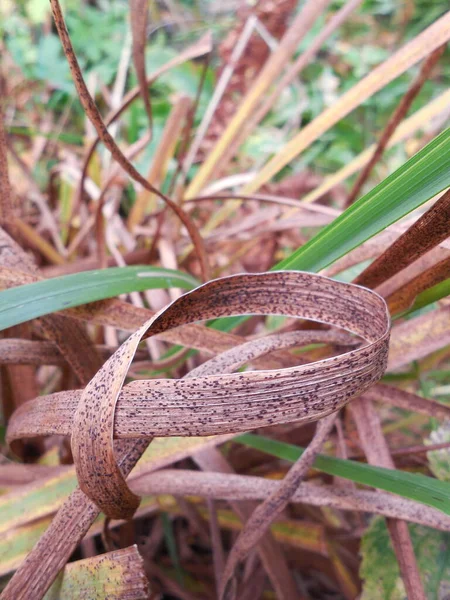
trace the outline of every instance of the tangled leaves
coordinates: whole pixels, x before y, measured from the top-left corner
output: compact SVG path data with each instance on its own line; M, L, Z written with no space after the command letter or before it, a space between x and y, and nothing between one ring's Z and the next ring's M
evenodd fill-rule
M318 420L336 411L379 379L385 370L388 350L390 321L386 305L382 298L368 289L307 273L291 271L238 275L212 281L182 296L145 323L107 361L82 392L62 392L27 403L18 410L10 421L7 435L10 442L21 437L54 434L72 435L72 449L80 486L86 496L110 518L131 518L139 504L139 499L126 485L125 476L153 436L189 435L208 435L239 432L277 423ZM135 381L123 387L128 370L141 340L188 323L243 313L274 314L309 319L341 328L364 339L363 344L343 354L313 363L283 369L219 374L224 370L236 369L251 356L256 357L273 349L273 344L261 344L261 340L255 340L253 353L247 348L241 356L220 355L210 360L199 375L177 380L156 379ZM338 343L354 344L355 340L338 331L333 340ZM82 527L73 530L77 542L85 535ZM73 508L69 498L58 516ZM124 439L113 449L113 437ZM291 335L293 345L298 345L298 339ZM287 345L281 334L279 345ZM5 598L13 598L6 588ZM316 337L320 340L324 333L319 331Z

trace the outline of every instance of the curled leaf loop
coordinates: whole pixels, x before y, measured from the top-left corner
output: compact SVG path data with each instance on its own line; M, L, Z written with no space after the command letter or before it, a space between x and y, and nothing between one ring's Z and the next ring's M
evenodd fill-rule
M139 504L139 498L129 490L114 454L113 438L129 438L148 439L154 436L184 436L235 433L278 423L316 421L334 412L379 380L385 370L388 352L390 321L385 302L377 293L362 287L340 282L318 275L296 271L285 271L230 276L211 281L180 297L143 324L105 363L82 392L76 391L57 393L26 404L14 414L8 430L8 440L34 435L60 434L72 436L72 449L80 487L110 518L130 518ZM350 351L308 364L279 369L216 374L231 360L225 356L223 362L214 357L215 369L204 369L184 379L155 379L134 381L124 386L129 367L141 341L146 338L189 323L238 314L273 314L309 319L342 329L363 339L364 343L358 347L351 346L352 340L348 335L333 336L351 347Z

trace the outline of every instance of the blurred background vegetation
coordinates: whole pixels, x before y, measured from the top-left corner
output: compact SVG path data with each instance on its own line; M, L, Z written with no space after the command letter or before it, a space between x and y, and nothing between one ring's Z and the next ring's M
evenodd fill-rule
M10 164L13 189L25 199L31 184L22 177L26 169L50 206L58 231L53 240L45 222L45 210L36 211L25 201L22 216L28 225L41 225L41 247L28 231L28 249L37 250L35 258L47 276L63 273L78 261L94 255L95 231L86 243L70 245L82 230L83 219L96 213L95 202L83 212L72 212L77 181L88 143L97 136L80 103L50 13L48 0L0 0L0 75L8 80L5 127L18 159ZM271 110L241 146L226 174L257 170L301 130L378 65L449 10L448 0L364 0L345 23L326 39L317 56L282 93ZM190 60L163 73L151 86L153 136L132 161L143 175L149 172L177 97L199 98L192 131L199 125L248 13L239 0L167 0L150 3L150 26L145 53L147 76L168 62L207 32L212 32L214 49L210 57ZM66 1L62 3L70 36L84 76L103 116L121 104L125 93L138 85L131 59L132 45L128 0ZM422 65L417 64L350 112L276 175L263 191L297 198L319 184L326 176L337 172L377 140ZM305 5L301 0L265 0L248 6L269 6L278 19L272 24L273 36L265 29L230 87L186 176L189 182L214 145L269 54L296 13ZM359 572L364 600L404 599L398 567L383 518L376 518L367 529L360 528L362 564ZM240 252L248 238L223 247L213 239L211 254L216 251L214 276L230 271L267 269L313 236L323 223L280 235L267 252L263 243L276 236L270 230L247 263ZM450 443L449 427L436 419L384 404L380 411L384 431L393 446ZM414 548L431 598L442 598L441 591L450 587L450 534L414 525L411 529ZM448 348L443 348L442 361L436 354L425 365L415 360L400 372L386 374L383 382L403 386L429 399L449 402ZM361 196L400 167L443 128L450 112L446 112L382 154L364 187ZM121 147L128 147L148 137L149 121L140 97L126 109L110 130ZM450 88L450 51L449 46L408 110L409 116ZM449 451L430 452L406 467L450 480ZM109 154L100 143L89 165L89 178L101 189L109 173ZM344 0L335 0L299 44L295 56L303 54L331 16L344 5ZM119 217L126 217L138 194L134 182L121 180ZM302 529L303 517L312 517L305 511L288 533L304 552L311 541ZM169 194L181 159L173 154L162 181L157 185ZM344 209L345 196L337 188L323 200L326 208ZM198 275L197 263L187 263L187 240L176 256L181 267ZM369 259L339 273L336 277L350 281L369 263ZM153 249L152 230L143 228L136 234L142 247ZM361 565L354 559L360 547L341 550L353 572ZM278 329L285 320L273 315L263 322L268 331ZM163 372L183 376L182 368L174 362L168 370L143 372L153 377ZM323 598L329 582L318 579L317 591L309 597ZM169 294L160 295L153 306L146 297L149 308L158 309L170 300ZM47 249L56 239L65 253L63 260ZM172 241L179 242L179 228L168 225ZM327 598L351 598L349 593L332 592ZM356 174L340 185L350 191ZM56 193L51 179L56 170L59 176ZM436 310L439 305L434 301L421 312ZM334 515L330 512L326 526L332 531ZM135 250L135 238L128 249L124 243L119 251ZM239 332L260 334L263 329L244 329ZM336 523L338 544L344 536ZM58 387L51 380L44 393ZM296 175L311 177L296 184ZM110 346L122 342L121 332ZM16 165L21 159L27 166L23 170ZM73 165L75 174L62 175ZM310 439L293 439L304 446ZM125 230L120 242L133 234ZM239 216L248 216L245 206ZM408 317L419 317L418 310Z
M406 41L412 38L443 14L448 8L447 0L365 0L357 13L324 42L317 59L302 72L301 78L285 90L272 110L242 146L238 158L240 169L257 167L284 145L300 127L307 124ZM23 102L17 106L8 131L26 138L42 134L40 123L50 108L59 127L47 133L49 139L63 143L73 150L81 150L86 132L86 118L77 98L68 67L57 35L53 28L48 0L13 1L3 0L0 9L0 34L17 70L17 86L23 87ZM131 50L128 3L124 0L85 2L66 0L64 4L68 28L83 72L93 92L114 84L119 63ZM319 175L333 173L375 141L418 70L418 65L389 84L332 128L277 177L312 166ZM151 16L152 27L146 51L147 74L157 69L206 31L212 31L216 48L236 25L236 1L183 1L154 3ZM155 137L136 162L142 173L147 171L171 108L171 97L178 95L196 96L204 66L204 60L189 62L165 72L151 87ZM143 104L139 99L121 117L118 136L130 145L141 138L148 125ZM410 112L414 112L450 86L450 61L442 59L433 79L427 81L414 101ZM371 184L378 182L404 162L417 148L413 137L404 145L400 144L388 150L377 167ZM198 123L213 93L220 57L216 51L207 68L196 119ZM35 166L35 179L43 186L56 159L48 155ZM296 55L304 51L323 26L326 15L317 20L298 48ZM134 69L128 69L126 83L127 90L137 84ZM345 3L341 0L332 3L330 11L339 9ZM176 165L174 160L165 180L169 181ZM289 3L299 11L302 1ZM127 191L133 196L131 184ZM30 116L36 127L30 126Z

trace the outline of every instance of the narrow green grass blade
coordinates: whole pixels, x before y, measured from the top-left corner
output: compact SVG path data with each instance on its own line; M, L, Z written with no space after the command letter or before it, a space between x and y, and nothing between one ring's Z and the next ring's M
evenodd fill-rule
M328 474L341 477L355 482L394 493L400 496L420 502L438 509L445 513L450 515L450 484L424 475L377 467L356 461L340 459L322 455L318 455L314 463L314 468ZM304 449L297 446L253 434L244 434L234 438L234 441L279 458L294 462L302 455Z
M91 271L55 278L13 288L0 292L0 330L57 311L135 291L176 287L186 289L191 289L199 285L198 281L189 275L178 271L147 266L130 266Z
M317 271L327 266L374 235L415 209L450 185L450 128L448 128L377 186L351 206L331 223L319 232L316 236L290 256L276 265L275 269L293 269Z
M402 316L409 314L432 303L444 298L450 295L450 278L449 278L424 291L417 296L415 301L412 307L405 313Z
M162 512L161 516L163 527L164 535L169 555L174 566L177 580L179 585L183 587L184 583L184 579L180 561L177 546L177 544L174 533L172 523L169 516L166 512Z

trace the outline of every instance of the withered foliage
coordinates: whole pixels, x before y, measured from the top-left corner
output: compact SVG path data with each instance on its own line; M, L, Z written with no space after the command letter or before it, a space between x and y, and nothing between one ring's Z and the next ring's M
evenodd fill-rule
M207 34L162 67L149 73L145 55L149 15L147 2L130 0L131 51L138 86L111 104L107 87L94 95L83 77L58 0L50 0L53 18L91 134L83 149L39 136L25 143L7 129L11 107L24 111L20 77L6 51L0 78L0 283L3 290L81 271L136 264L186 270L204 283L184 294L172 288L101 300L40 317L1 331L0 352L2 410L8 423L0 468L0 513L2 600L57 598L264 598L272 591L277 599L357 598L363 585L358 574L360 539L373 514L384 516L408 599L423 600L427 595L407 523L450 532L450 515L418 501L321 473L312 468L320 453L405 472L414 467L431 476L421 435L430 418L448 420L450 407L423 396L416 377L409 377L410 364L425 371L448 365L450 341L450 305L445 297L423 314L405 316L419 295L449 278L450 191L350 252L321 273L271 269L288 249L294 251L356 199L404 120L414 97L436 68L450 34L450 13L443 16L350 90L255 173L238 173L240 142L268 113L281 93L315 57L322 43L358 9L359 0L350 0L335 14L328 13L330 2L309 0L300 9L293 0L266 0L238 6L236 24L217 48L217 92L196 130L194 123L199 98L176 97L147 177L132 162L153 140L152 82L177 65L195 59L208 65L214 48ZM379 74L400 74L423 58L423 66L372 150L349 175L361 171L352 189L343 186L344 175L330 187L312 168L272 181L274 175L350 111L383 87ZM111 132L125 110L141 97L149 129L145 136L125 149ZM306 448L293 464L235 442L236 435L250 431ZM56 160L47 188L42 190L31 174L42 154ZM297 46L324 11L328 18L307 50L295 58ZM371 263L348 284L333 277L369 259ZM397 424L404 410L413 415L408 438ZM131 182L137 195L133 208L124 215L126 191ZM232 332L211 319L251 315L236 321ZM50 130L59 126L50 110L40 125ZM69 187L69 209L62 211L59 195ZM103 165L98 150L101 143L112 155ZM311 200L307 196L323 186L324 192ZM197 161L201 169L192 175L191 168Z

